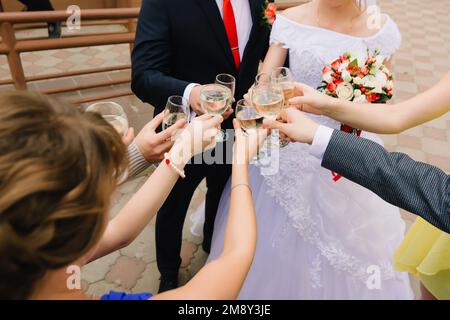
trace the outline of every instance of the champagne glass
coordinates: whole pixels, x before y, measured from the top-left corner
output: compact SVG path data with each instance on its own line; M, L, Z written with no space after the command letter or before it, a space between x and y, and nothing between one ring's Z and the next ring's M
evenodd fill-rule
M284 105L284 99L282 87L278 84L271 82L267 74L258 75L253 89L251 98L252 104L258 112L260 114L266 118L275 120L281 112Z
M220 74L216 76L216 78L215 83L218 84L222 85L230 89L231 91L232 96L234 99L236 85L236 81L235 77L229 74ZM230 104L229 106L231 106L232 100Z
M162 126L163 130L164 130L173 125L180 119L184 119L188 122L190 114L190 110L188 100L181 96L170 96L167 101L166 106L164 112L164 116Z
M284 108L288 108L289 104L289 99L294 98L294 80L291 72L289 68L283 67L279 67L281 68L276 68L272 71L271 76L271 82L279 85L282 87L284 99ZM288 145L290 143L284 140L280 140L280 147L282 148Z
M228 107L232 107L232 103L234 102L235 91L236 85L236 81L235 77L229 74L221 73L223 74L217 74L215 82L216 84L220 84L230 89L231 91L232 98L229 103ZM222 131L222 137L223 135L225 141L227 139L227 135L225 131L223 129Z
M203 109L207 114L220 115L224 113L228 108L233 98L231 90L227 87L223 85L219 84L210 84L202 86L200 93L200 97L201 103ZM225 136L221 130L216 137L216 142L221 142L225 140Z
M254 106L258 113L266 118L275 120L282 111L284 104L284 98L283 91L282 87L278 84L271 81L270 75L263 73L264 74L259 74L256 78L255 84L252 91L251 96L252 105ZM267 140L268 148L272 148L272 144L271 141L275 141L280 138L273 130L269 140ZM279 146L279 142L275 144Z
M253 106L249 105L245 99L241 99L243 100L238 101L236 105L236 117L240 123L241 126L245 131L256 130L262 127L263 121L263 116L260 115Z
M263 116L260 115L253 106L252 106L244 99L237 101L236 108L236 117L244 131L248 132L257 130L261 128L263 123ZM258 152L253 161L260 161L263 157L264 153Z
M114 102L98 102L87 107L85 112L94 112L100 114L110 125L114 127L121 136L125 136L129 128L129 124L127 116L122 106Z

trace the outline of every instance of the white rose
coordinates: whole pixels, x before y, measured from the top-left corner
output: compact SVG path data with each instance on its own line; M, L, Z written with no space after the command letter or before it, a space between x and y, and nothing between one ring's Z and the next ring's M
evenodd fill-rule
M386 76L387 75L382 72L380 72L375 75L376 83L376 87L380 87L383 88L387 86L387 81L388 81Z
M354 98L353 102L358 103L365 104L363 103L368 103L367 98L366 100L366 95L361 95L357 97L355 97L355 100Z
M327 82L325 83L330 83L334 80L332 76L333 72L331 71L324 73L322 79L323 77L323 81Z
M380 94L384 93L384 92L381 86L376 86L375 88L370 91L370 93L375 93Z
M337 86L336 93L337 97L344 100L350 100L353 98L354 94L354 90L352 85L348 83L342 83Z
M357 89L355 91L354 89L354 94L355 98L360 97L362 94L361 90Z
M358 85L362 85L364 83L363 79L359 77L355 77L353 80L353 84L354 83Z
M363 85L366 87L376 87L376 77L373 75L367 75L362 79L363 81Z
M346 70L343 70L341 76L344 81L350 83L352 81L352 77L350 73Z
M382 55L378 55L377 57L376 55L376 60L375 65L379 68L381 68L382 67L385 60L385 59Z

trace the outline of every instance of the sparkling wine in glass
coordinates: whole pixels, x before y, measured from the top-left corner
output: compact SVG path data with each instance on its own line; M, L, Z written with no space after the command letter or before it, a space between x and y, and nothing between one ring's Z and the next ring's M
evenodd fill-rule
M262 126L264 117L257 112L255 108L248 103L245 99L241 99L243 100L238 101L236 105L236 117L244 131L248 133L251 131L260 129ZM253 161L259 161L264 157L264 153L258 152Z
M281 68L276 68L272 71L271 76L271 82L278 85L282 88L283 92L284 102L284 106L286 109L289 105L289 100L294 97L294 81L293 76L289 68L283 67L279 67ZM280 140L280 147L282 148L288 145L289 143L288 141Z
M231 90L227 87L220 84L211 84L202 86L200 94L201 105L206 114L220 115L224 113L228 108L228 106L232 103L232 99L233 99ZM220 142L225 140L225 135L221 130L216 137L216 141Z
M223 73L222 74L218 74L216 77L215 83L218 84L222 85L230 89L231 93L231 99L229 103L228 107L232 107L232 103L234 102L235 91L236 85L236 81L235 77L229 74ZM223 141L227 139L227 135L225 131L221 129L221 136L223 137Z
M281 86L283 90L284 99L285 101L285 105L288 106L289 100L290 99L294 97L294 80L291 72L289 68L283 67L279 68L276 68L272 71L271 76L271 82L277 84Z
M256 130L262 127L264 117L258 113L255 108L254 108L245 101L245 99L241 99L243 100L238 101L236 105L236 116L241 126L245 131Z
M282 87L278 84L272 82L270 76L270 75L264 73L258 75L256 78L255 84L252 91L251 98L252 104L259 114L269 119L276 119L277 117L282 111L284 104L284 97ZM266 144L267 148L272 148L273 144L279 146L279 137L273 130Z
M172 96L168 98L164 112L163 124L162 125L163 130L164 130L175 124L178 120L182 119L189 120L190 113L189 104L187 100L181 96Z
M87 107L85 112L94 112L100 114L121 136L125 136L129 128L129 124L127 116L123 108L118 104L114 102L98 102Z
M255 84L252 91L252 98L251 96L252 105L254 106L258 113L267 118L271 119L275 119L281 112L283 108L284 102L284 97L282 87L278 84L274 83L270 81L266 74L261 74L257 76Z

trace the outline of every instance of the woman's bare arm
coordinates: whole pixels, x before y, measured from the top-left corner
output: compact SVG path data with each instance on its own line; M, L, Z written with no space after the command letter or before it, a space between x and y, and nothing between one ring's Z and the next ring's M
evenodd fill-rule
M161 163L140 189L135 194L114 219L109 222L100 242L92 252L87 257L87 263L128 245L137 237L148 224L158 211L171 191L176 182L180 177L175 171L163 162ZM186 128L181 137L174 145L169 153L171 161L179 168L183 169L186 164L193 155L206 147L211 140L207 137L213 137L217 127L223 119L220 117L213 117L209 115L198 116L195 121L202 125L201 131L194 134L194 124L192 123ZM211 130L206 136L201 134L206 131Z
M302 110L315 113L319 112L343 123L371 132L385 134L395 134L432 120L450 111L450 71L441 81L428 90L406 101L396 104L382 105L362 104L358 104L329 97L303 84L298 84L297 89L301 96L292 99L291 104L299 106Z
M177 289L165 292L154 297L156 299L235 299L239 292L251 265L256 247L257 230L256 221L256 215L249 183L248 172L248 159L256 152L257 146L265 138L265 133L251 133L248 138L244 137L235 120L235 127L237 126L236 138L232 176L232 187L227 226L225 233L223 251L219 258L206 265L185 285ZM244 161L238 160L243 158L236 157L236 153L241 154L248 151ZM240 149L236 144L242 145Z

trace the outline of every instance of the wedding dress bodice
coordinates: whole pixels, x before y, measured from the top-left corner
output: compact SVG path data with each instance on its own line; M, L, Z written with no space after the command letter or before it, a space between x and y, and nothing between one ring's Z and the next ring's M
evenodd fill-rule
M310 155L309 150L310 146L297 143L292 143L279 151L279 171L273 175L267 175L263 178L268 188L268 193L287 213L289 218L286 223L293 226L304 239L317 247L319 253L334 267L364 281L367 277L366 268L373 264L383 268L383 278L393 278L394 274L389 260L374 240L383 236L389 242L390 237L397 237L402 231L398 229L403 225L397 208L392 207L381 201L376 195L345 179L333 183L331 172L321 167L320 160ZM290 68L296 81L302 82L316 88L321 84L322 68L346 52L365 53L369 50L380 50L382 55L388 59L401 45L401 35L394 21L386 15L385 24L371 37L360 38L297 23L279 14L271 32L271 44L279 43L289 50ZM337 129L341 126L339 122L324 116L311 116L317 121L326 126ZM319 273L320 263L311 263L311 272L313 280ZM277 246L287 235L280 232L277 239L273 239L272 246ZM364 137L382 143L376 135L363 133ZM391 225L386 221L393 221Z
M357 37L317 27L302 24L294 21L282 15L278 15L276 20L273 26L270 38L270 44L278 43L289 49L290 67L296 79L309 85L315 87L320 85L322 68L327 65L347 51L358 52L366 52L367 49L372 50L378 49L384 57L388 58L401 46L401 34L395 22L387 15L382 15L385 19L384 25L374 34L368 37Z
M279 43L289 50L289 58L290 68L296 81L304 83L315 88L320 86L322 78L322 69L347 51L365 53L368 49L372 51L376 49L380 50L382 56L388 58L400 47L401 41L401 35L395 23L388 15L384 15L385 19L384 25L373 35L369 37L357 37L344 34L321 28L301 24L290 19L282 15L278 15L272 30L270 40L270 44ZM315 120L330 127L339 128L339 123L329 118L323 117L315 117Z

